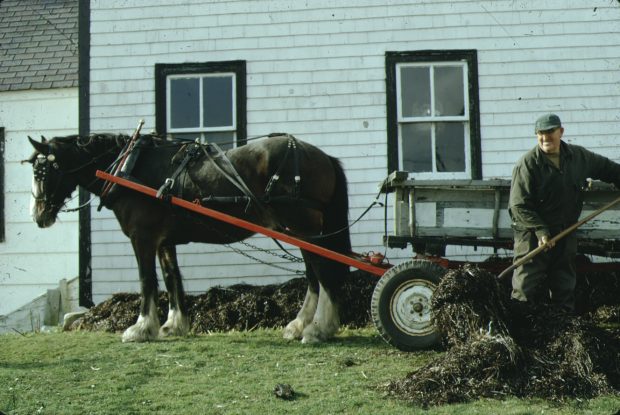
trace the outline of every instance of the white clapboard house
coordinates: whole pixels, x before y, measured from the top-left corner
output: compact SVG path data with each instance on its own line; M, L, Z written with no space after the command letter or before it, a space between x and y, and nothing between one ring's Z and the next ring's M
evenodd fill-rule
M608 0L573 0L447 1L373 0L311 1L279 0L243 1L107 0L90 2L89 82L88 86L89 131L131 132L140 118L146 120L145 129L173 136L225 142L284 131L314 144L343 161L349 181L351 218L355 218L374 200L378 184L394 169L410 171L410 177L427 179L508 178L516 158L535 145L533 122L541 112L556 111L566 123L566 141L582 144L620 162L620 3ZM182 270L189 293L203 292L210 286L244 282L254 284L272 283L289 279L294 275L247 258L221 246L194 244L180 248ZM115 292L138 289L136 266L128 240L119 231L112 213L91 211L92 300L97 303ZM355 251L382 251L383 209L376 208L352 229ZM270 263L274 260L253 248L236 246ZM392 260L411 255L410 250L389 250ZM251 240L258 247L276 247L263 237Z
M479 1L343 0L339 1L251 0L94 0L80 2L80 132L132 132L140 118L145 120L144 130L181 138L233 143L274 132L286 132L312 143L342 160L349 180L351 219L356 218L375 198L379 183L393 170L406 170L413 179L443 180L509 178L514 162L535 144L533 122L542 112L558 112L566 126L565 138L620 162L620 3L610 0L485 0ZM137 268L128 239L122 234L111 212L93 207L80 218L80 288L82 304L101 302L116 292L139 290ZM279 262L260 250L276 246L267 238L253 237L252 247L236 244L231 247L194 244L180 247L180 263L189 293L199 293L214 285L276 283L292 278L295 273L273 268L263 262ZM383 251L384 209L375 208L351 229L356 252ZM389 249L387 253L393 263L412 255L411 250ZM236 254L235 247L263 261Z
M60 222L50 229L39 230L30 217L29 206L31 191L32 169L30 164L21 164L20 161L29 157L33 150L27 139L28 134L34 137L76 134L78 130L78 0L29 1L5 0L0 3L0 291L0 332L40 329L44 324L56 324L62 312L73 308L77 300L75 292L78 274L78 213L62 215Z

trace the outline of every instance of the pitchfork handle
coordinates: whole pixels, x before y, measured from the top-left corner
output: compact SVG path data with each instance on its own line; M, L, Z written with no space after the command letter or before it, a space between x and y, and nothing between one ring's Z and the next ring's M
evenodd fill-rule
M559 233L546 243L529 252L526 256L515 262L500 274L498 275L498 279L502 279L509 273L518 267L524 264L548 248L548 245L553 244L574 231L581 226L603 212L611 208L620 202L620 197L611 202L592 213Z

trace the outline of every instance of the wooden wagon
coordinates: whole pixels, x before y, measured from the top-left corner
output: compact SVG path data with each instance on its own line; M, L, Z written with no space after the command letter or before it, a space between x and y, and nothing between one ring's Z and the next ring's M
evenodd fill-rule
M488 247L485 261L476 262L479 267L498 273L510 265L511 257L487 260L501 249L512 249L512 230L507 208L511 181L502 179L437 181L433 180L409 180L407 172L393 172L382 186L382 190L393 194L393 228L390 234L384 236L384 242L388 247L413 248L415 258L397 265L385 273L379 281L373 295L372 308L375 325L387 341L401 349L408 350L427 347L438 341L438 334L432 323L430 304L433 292L438 282L448 269L461 266L464 262L445 259L447 246ZM609 260L620 257L620 203L586 223L576 231L579 239L577 264L579 272L612 271L620 269L620 263ZM594 212L618 197L618 191L611 185L599 182L584 183L585 202L582 218ZM587 254L601 257L598 262L591 261Z

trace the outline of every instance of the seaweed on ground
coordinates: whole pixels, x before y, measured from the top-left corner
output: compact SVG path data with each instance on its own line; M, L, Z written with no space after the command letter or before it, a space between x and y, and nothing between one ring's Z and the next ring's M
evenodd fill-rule
M222 331L282 327L295 318L303 303L307 287L305 278L295 278L281 284L258 286L239 284L227 287L213 287L204 294L186 297L191 321L191 331L197 334ZM93 307L82 317L72 324L71 330L98 330L110 332L123 331L134 324L139 313L140 298L138 294L120 293L114 295L109 299ZM351 327L364 327L371 323L369 308L372 292L377 281L377 277L361 271L356 271L344 278L342 290L342 302L347 307L342 307L340 314L342 323ZM166 292L159 295L159 320L163 324L167 315L168 306Z
M446 352L423 367L408 374L404 379L391 382L387 387L389 393L425 407L436 405L468 401L482 397L502 397L508 395L520 397L536 397L559 401L569 398L590 398L620 390L620 340L610 332L597 326L591 318L571 316L545 304L532 308L510 300L509 291L498 282L496 277L473 266L466 266L460 269L451 271L442 280L433 297L432 308L436 326L440 331L448 348Z

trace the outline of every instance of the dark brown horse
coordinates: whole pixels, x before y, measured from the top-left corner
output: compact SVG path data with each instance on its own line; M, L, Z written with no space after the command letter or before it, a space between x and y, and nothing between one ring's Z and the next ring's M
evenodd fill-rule
M159 188L185 158L187 148L194 148L195 152L174 182L170 193L188 200L211 200L210 207L264 226L293 234L340 253L349 253L351 248L348 227L348 199L346 179L339 161L311 145L287 135L274 136L227 151L225 156L208 146L193 144L181 148L180 144L145 135L137 147L140 153L131 172L134 179L150 187ZM197 242L224 244L242 240L252 235L248 231L174 207L167 202L120 187L103 199L104 205L113 211L123 231L131 241L138 265L142 296L140 314L136 323L124 332L122 341L146 341L169 335L187 335L190 325L181 276L177 262L176 245ZM96 170L105 170L115 162L130 138L123 135L95 134L87 137L67 136L38 142L29 138L35 150L29 161L34 169L31 215L40 228L53 225L58 213L78 185L100 196L105 183L95 177ZM342 279L349 267L302 250L308 282L306 298L300 311L283 331L286 339L300 339L304 342L318 342L332 337L339 329L338 303ZM157 255L169 297L168 320L160 327L156 305L158 292L155 259ZM233 176L234 181L245 183L251 195L244 193L225 176Z

